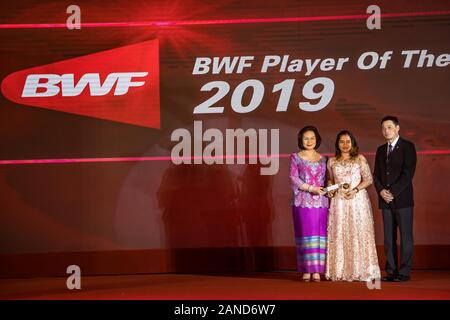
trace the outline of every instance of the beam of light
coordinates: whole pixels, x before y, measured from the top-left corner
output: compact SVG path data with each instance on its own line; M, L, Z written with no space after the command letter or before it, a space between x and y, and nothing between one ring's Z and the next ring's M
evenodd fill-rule
M157 156L152 157L140 157L100 158L77 158L55 159L35 159L13 160L0 160L0 165L35 164L53 164L76 163L91 163L114 162L131 162L154 161L164 161L196 159L216 159L220 157L206 157L199 156L183 157ZM429 150L427 151L418 151L417 154L425 156L434 155L450 155L450 150ZM248 159L261 157L258 155L225 155L220 158L226 159L229 158L239 159L237 158L244 158ZM277 155L269 155L268 157L273 157L286 158L290 157L290 154L279 154ZM362 154L366 156L374 156L375 152L363 152ZM335 156L331 153L324 153L325 156Z
M149 21L112 22L99 23L93 22L81 23L81 28L97 28L120 27L160 27L181 26L204 25L248 24L259 23L276 23L299 22L328 21L361 20L365 20L372 15L366 14L360 15L344 15L322 16L301 17L269 18L237 19L196 20ZM68 26L64 23L31 23L27 24L0 24L0 29L25 29L30 28L34 29L57 28L65 28ZM380 18L426 17L431 16L450 15L450 10L442 10L440 11L417 12L395 13L382 13Z

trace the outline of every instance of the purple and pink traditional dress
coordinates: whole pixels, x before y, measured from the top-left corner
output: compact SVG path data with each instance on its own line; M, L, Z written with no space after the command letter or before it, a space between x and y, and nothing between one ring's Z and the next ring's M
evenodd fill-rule
M325 273L327 234L328 198L324 196L315 194L298 189L301 185L306 184L318 187L322 187L326 185L326 165L327 161L326 157L322 156L319 161L309 161L302 159L296 152L290 156L290 184L294 194L292 207L295 237L297 249L297 268L299 272L308 273Z

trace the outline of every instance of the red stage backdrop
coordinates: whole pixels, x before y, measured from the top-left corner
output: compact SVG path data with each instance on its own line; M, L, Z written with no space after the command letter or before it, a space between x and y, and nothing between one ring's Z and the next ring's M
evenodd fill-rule
M450 3L446 1L377 1L381 14L381 29L369 30L367 9L373 1L120 1L76 1L81 11L81 29L68 30L66 9L72 1L39 1L1 2L0 9L0 78L1 84L0 107L0 276L65 275L67 265L78 264L86 274L279 269L295 269L295 257L288 177L289 154L297 151L297 131L309 123L318 127L323 139L320 152L332 155L337 131L351 129L373 170L374 152L383 141L379 120L388 113L400 117L401 135L415 143L419 154L414 184L416 204L414 222L417 268L450 268L450 198L447 191L449 164ZM383 244L382 223L374 188L370 187L378 246ZM227 143L227 128L237 134L240 128L250 136L241 150ZM271 162L263 162L266 142Z

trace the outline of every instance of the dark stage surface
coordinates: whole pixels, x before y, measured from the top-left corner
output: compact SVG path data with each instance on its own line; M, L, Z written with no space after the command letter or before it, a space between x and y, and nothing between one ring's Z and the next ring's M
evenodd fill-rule
M363 282L339 282L323 281L319 283L306 283L299 281L298 273L292 272L226 273L206 274L164 274L113 276L86 276L81 278L81 290L67 290L65 278L0 279L0 299L54 299L58 300L85 299L114 299L159 300L165 299L176 300L287 300L398 300L450 300L450 271L427 270L413 271L411 282L391 283L382 282L380 289L370 289Z

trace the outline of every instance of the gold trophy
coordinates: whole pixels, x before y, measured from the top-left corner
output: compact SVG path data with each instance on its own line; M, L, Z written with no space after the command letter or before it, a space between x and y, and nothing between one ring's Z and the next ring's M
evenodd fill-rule
M332 185L331 185L324 189L324 191L328 193L328 192L332 192L337 190L342 187L342 188L346 193L350 187L350 184L348 183L344 183L338 184L340 183ZM334 195L330 196L331 197L335 196Z
M344 193L343 195L345 199L349 199L347 197L350 186L350 184L348 183L343 183L342 185L343 191L344 189Z

